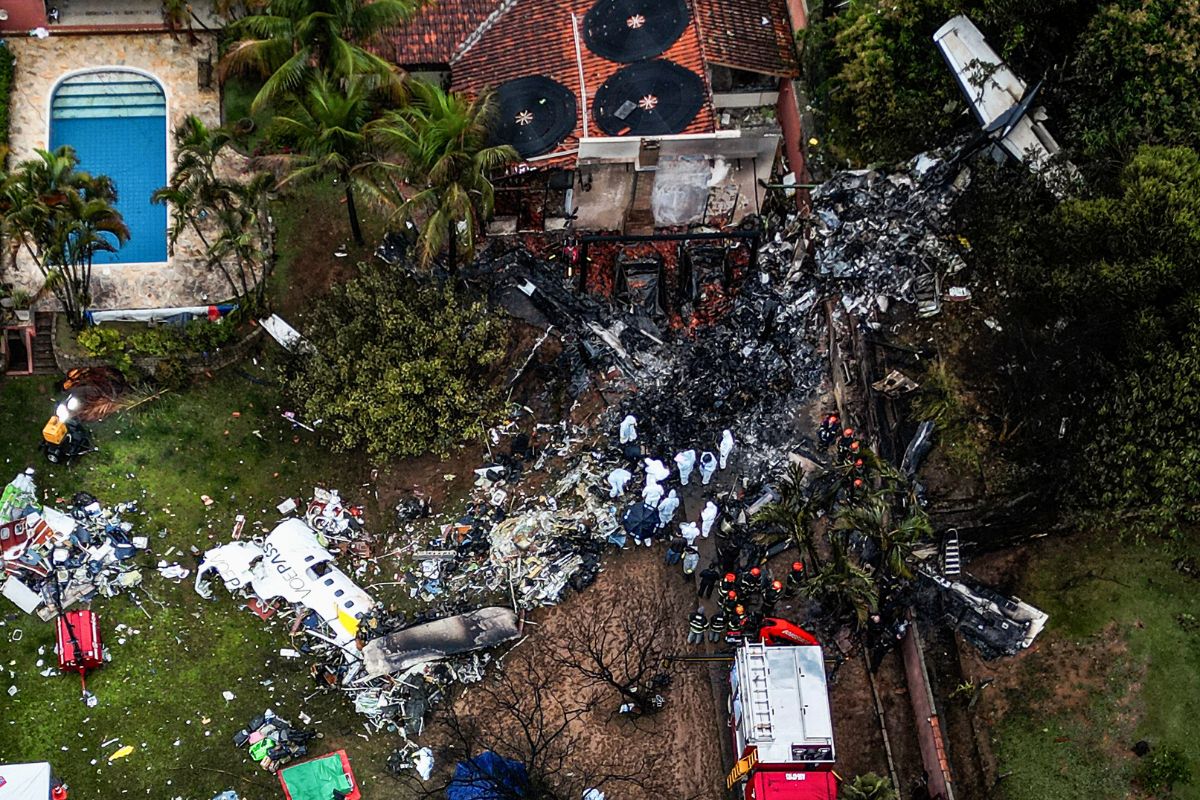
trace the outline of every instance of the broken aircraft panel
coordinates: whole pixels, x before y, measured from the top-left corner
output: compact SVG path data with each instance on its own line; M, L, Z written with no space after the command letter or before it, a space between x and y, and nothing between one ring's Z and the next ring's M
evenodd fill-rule
M1077 170L1069 163L1047 169L1050 158L1059 152L1060 148L1043 123L1046 118L1044 107L1031 107L1040 84L1031 90L998 56L972 21L963 14L950 19L934 34L933 39L953 73L960 89L968 101L985 134L993 138L1002 150L1018 161L1026 164L1033 172L1041 174L1044 170L1055 179L1052 189L1060 182L1075 182L1079 177Z
M250 542L235 542L209 550L198 570L196 589L203 597L212 595L205 576L215 569L231 591L246 590L265 602L279 597L290 603L302 605L317 613L334 633L337 645L346 645L354 640L356 632L349 627L349 621L371 609L376 602L336 566L332 555L320 545L313 530L301 520L292 518L282 521L266 538L261 546Z
M366 675L370 678L401 672L419 664L474 650L499 644L517 637L520 632L516 613L511 609L499 607L489 607L417 626L369 641L362 647Z

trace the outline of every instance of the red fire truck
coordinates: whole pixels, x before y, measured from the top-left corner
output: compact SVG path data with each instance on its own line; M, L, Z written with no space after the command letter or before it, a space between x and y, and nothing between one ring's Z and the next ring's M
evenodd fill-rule
M734 751L738 761L726 779L729 790L741 784L745 800L837 800L837 779L832 770L836 756L823 653L819 645L770 646L759 643L747 643L736 651L730 677L731 689L730 712Z

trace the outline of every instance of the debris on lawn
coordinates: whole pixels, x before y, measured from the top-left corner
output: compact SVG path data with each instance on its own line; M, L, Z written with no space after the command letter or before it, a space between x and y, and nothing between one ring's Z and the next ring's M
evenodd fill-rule
M267 709L263 714L254 718L233 736L233 744L238 748L247 747L251 758L263 769L273 773L292 761L308 754L308 743L321 736L316 731L300 728L277 716L273 710Z
M79 492L71 499L67 512L37 503L32 470L28 470L8 485L0 499L0 555L5 583L1 592L27 613L35 613L46 622L73 606L99 596L112 597L141 585L144 569L134 562L135 556L148 550L149 537L135 534L132 519L142 514L135 502L124 502L108 507L87 492ZM165 578L178 575L183 568L175 565L164 574Z

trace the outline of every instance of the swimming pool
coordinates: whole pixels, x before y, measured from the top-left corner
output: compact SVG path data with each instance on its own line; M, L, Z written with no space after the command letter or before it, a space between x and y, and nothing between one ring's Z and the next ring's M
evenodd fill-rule
M151 194L166 184L167 175L165 94L157 82L139 73L117 70L105 70L72 76L58 85L51 104L50 147L73 146L80 160L79 168L94 174L108 175L115 183L118 197L116 205L130 231L130 240L115 253L98 253L94 263L128 263L165 262L167 258L167 210L165 205L151 203Z

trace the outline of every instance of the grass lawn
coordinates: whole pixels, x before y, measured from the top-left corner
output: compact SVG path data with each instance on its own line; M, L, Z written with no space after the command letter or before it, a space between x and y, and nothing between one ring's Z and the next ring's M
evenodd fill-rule
M1156 750L1171 746L1184 752L1192 766L1193 783L1176 787L1171 798L1200 799L1200 736L1196 736L1200 712L1200 632L1183 628L1177 618L1182 613L1200 618L1200 585L1172 567L1177 555L1200 555L1200 544L1195 537L1172 550L1159 543L1140 546L1095 536L1043 543L1029 557L1030 566L1019 594L1050 614L1050 624L1034 652L1021 665L1016 688L1007 689L1008 710L995 730L1001 773L1012 773L1000 783L1008 800L1123 798L1135 791L1129 783L1139 762L1130 752L1131 744L1145 738Z
M0 613L3 668L0 689L16 686L17 695L0 694L0 761L50 760L80 798L149 797L205 800L231 787L250 800L280 797L277 782L232 745L230 737L251 717L270 707L295 723L302 708L319 721L327 739L314 745L316 753L344 745L367 788L380 777L389 743L384 736L365 742L351 705L339 697L300 701L314 689L304 659L290 660L276 654L290 643L282 624L265 624L219 589L216 602L204 602L193 590L190 579L175 585L152 570L159 557L195 568L187 547L205 548L228 539L237 513L246 514L248 534L270 526L279 518L273 506L287 495L306 497L315 483L328 482L353 500L365 481L366 464L330 453L280 419L267 370L246 363L181 394L170 395L92 426L100 449L69 468L48 465L36 450L39 430L52 409L52 380L33 378L0 382L0 445L6 481L28 465L37 467L37 484L48 502L86 489L107 504L137 499L144 514L135 520L137 532L150 535L152 554L137 557L147 574L140 596L150 619L125 596L94 602L113 661L88 678L100 705L90 709L80 700L78 679L65 675L42 677L38 672L55 663L53 626L24 615L6 601ZM127 743L136 749L128 758L109 763L106 757ZM379 510L367 502L368 521L381 521ZM216 501L208 508L199 499L206 493ZM237 697L228 703L221 696L227 689Z

